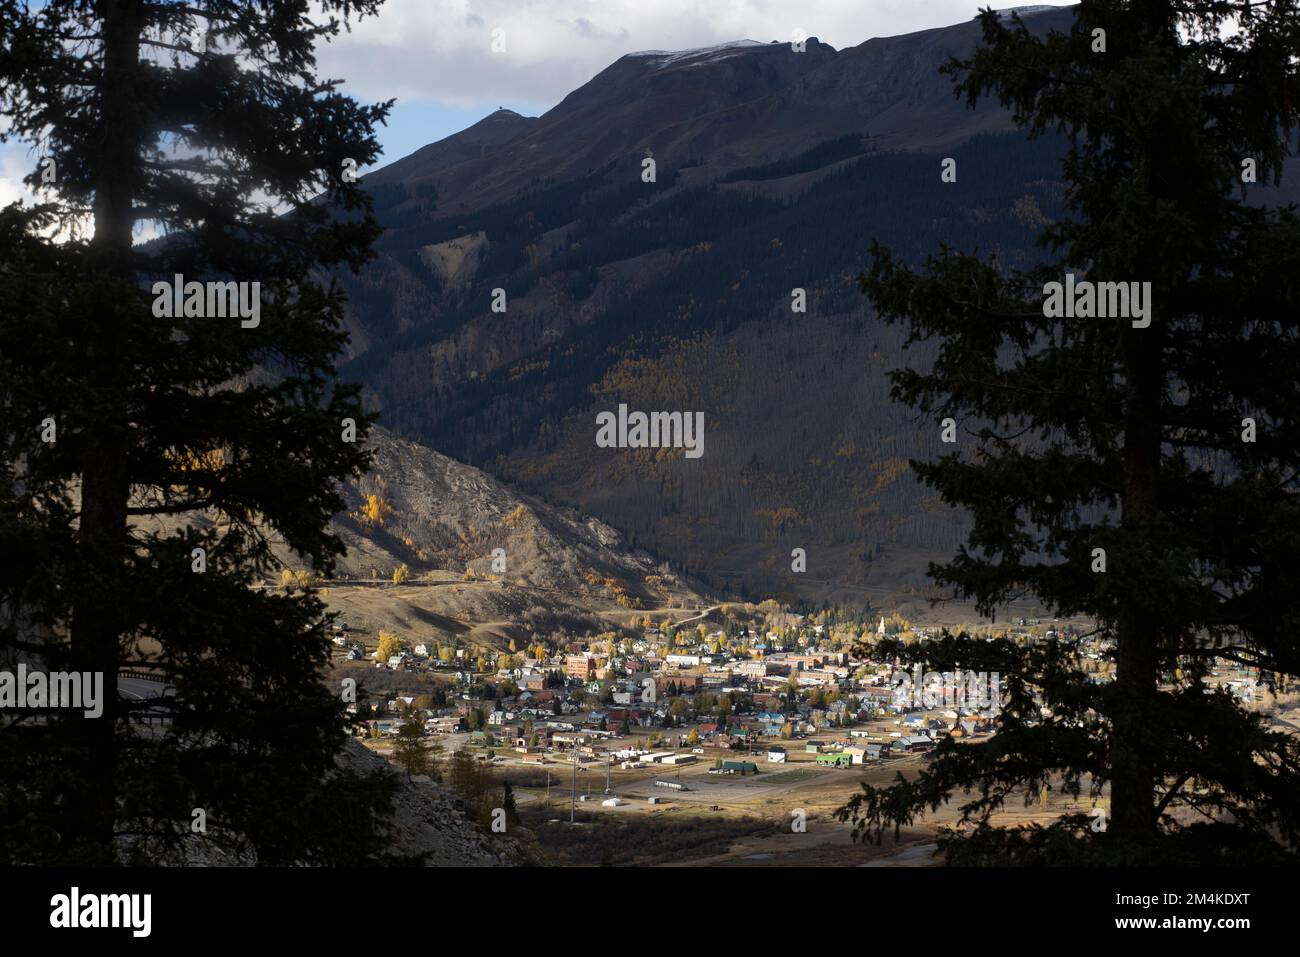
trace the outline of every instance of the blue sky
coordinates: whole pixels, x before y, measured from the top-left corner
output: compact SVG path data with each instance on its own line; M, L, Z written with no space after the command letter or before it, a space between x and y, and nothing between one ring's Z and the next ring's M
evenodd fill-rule
M470 107L450 106L431 101L397 101L391 111L387 127L378 130L378 137L385 150L377 166L381 166L407 155L430 143L462 130L483 118L487 114L501 106L524 115L536 116L555 104L521 100L487 103Z

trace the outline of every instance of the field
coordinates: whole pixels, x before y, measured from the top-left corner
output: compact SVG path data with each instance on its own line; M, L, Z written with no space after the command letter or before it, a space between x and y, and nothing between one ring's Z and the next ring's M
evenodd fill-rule
M879 786L892 782L897 774L912 776L924 765L920 756L908 756L876 765L837 769L771 764L756 758L760 771L746 776L708 774L712 761L687 767L611 771L611 793L627 803L605 808L605 767L579 768L576 795L571 788L572 766L558 763L552 767L549 803L545 787L528 787L526 779L514 780L514 769L497 772L515 783L524 820L545 853L561 864L739 866L868 865L878 863L906 866L930 865L939 826L956 822L956 807L948 806L913 827L903 828L896 842L891 833L878 845L852 841L851 826L834 819L833 814L864 781ZM1047 803L1006 811L996 819L1002 824L1044 822L1068 811L1088 810L1090 802L1075 803L1049 794ZM683 783L688 790L678 791L655 786L655 779ZM577 823L569 824L571 810Z

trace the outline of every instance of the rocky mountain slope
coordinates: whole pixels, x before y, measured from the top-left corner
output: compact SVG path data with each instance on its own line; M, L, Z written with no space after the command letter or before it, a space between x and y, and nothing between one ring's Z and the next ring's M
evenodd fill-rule
M505 835L488 835L478 828L464 811L461 800L451 791L421 776L403 780L395 796L391 835L394 851L404 854L426 854L426 866L443 867L484 867L515 866L532 863L529 851L517 841ZM339 758L340 765L363 774L378 769L391 770L385 760L355 740L349 740Z
M387 761L354 738L348 738L335 760L339 768L364 775L382 771L398 776L389 833L389 852L404 857L424 855L425 867L492 867L534 864L531 845L512 836L487 834L473 823L457 794L423 776L406 778L392 768ZM166 858L160 857L161 849L145 842L133 848L123 845L124 861L131 850L150 860L165 860L171 866L256 866L255 854L228 850L222 841L211 841L200 835L188 833L181 836L179 848L169 850Z
M344 374L364 382L387 427L539 495L596 516L633 544L670 558L715 590L845 601L923 587L926 561L952 549L962 524L915 484L905 461L935 451L938 428L890 402L887 373L903 360L900 332L877 323L854 284L874 238L915 260L945 244L997 253L1010 264L1035 257L1034 236L1060 209L1059 140L1025 141L995 104L968 111L937 67L974 47L979 26L967 23L835 50L813 39L800 54L787 43L743 41L703 50L627 54L537 120L503 112L366 177L386 229L375 265L348 283L354 346ZM596 415L624 404L631 410L703 412L706 452L689 460L679 450L599 448L595 440ZM1034 30L1069 28L1070 10L1044 7L1024 13ZM439 545L464 561L482 544L471 535ZM941 161L957 159L957 183L941 181ZM806 551L807 571L790 568L795 547ZM792 311L794 289L807 293L806 312ZM656 163L654 182L641 178L648 157ZM543 549L524 560L557 560Z
M554 507L532 496L519 493L481 471L377 427L369 440L375 459L370 472L344 489L349 508L334 519L334 528L349 548L335 575L345 578L389 577L398 566L407 566L412 583L426 577L444 580L447 572L556 595L591 606L613 605L655 607L670 600L695 600L699 597L662 562L643 550L631 547L615 528L569 508Z

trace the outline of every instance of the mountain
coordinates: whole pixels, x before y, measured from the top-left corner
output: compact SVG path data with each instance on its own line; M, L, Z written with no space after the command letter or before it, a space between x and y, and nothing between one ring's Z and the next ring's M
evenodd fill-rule
M1025 141L995 104L968 111L937 68L975 45L979 26L970 22L836 50L814 39L801 54L787 44L746 41L678 53L647 51L622 57L539 119L502 112L364 178L385 226L376 261L358 277L346 277L353 344L344 374L365 384L387 427L556 503L578 508L718 590L825 601L886 600L923 589L926 560L952 550L963 524L915 483L905 462L939 450L938 428L890 402L887 372L903 359L901 333L874 320L854 282L874 237L912 260L949 245L996 253L1011 265L1035 258L1034 236L1061 209L1060 140ZM706 442L699 459L675 450L600 448L595 418L622 405L632 410L703 412ZM1070 9L1030 8L1024 14L1034 30L1068 28ZM957 159L957 183L940 181L941 162ZM795 548L806 550L807 571L790 568ZM794 289L807 293L806 313L791 309ZM655 162L655 182L641 179L648 158Z
M461 132L426 146L407 156L369 175L365 180L373 193L376 187L386 183L401 184L421 181L442 171L491 154L504 144L519 136L539 122L536 118L525 117L511 110L500 109Z
M629 54L618 60L539 119L527 120L507 111L498 111L471 128L423 149L364 178L368 186L400 183L412 189L431 183L446 200L445 209L458 215L509 200L542 183L582 177L616 160L653 148L676 166L692 157L692 137L715 130L719 112L772 95L835 56L832 48L812 38L803 54L793 53L789 44L760 44L753 41L673 54L657 51ZM483 127L513 135L497 142L497 147L453 166L445 161L484 142Z
M681 575L671 562L633 545L616 529L571 507L552 504L516 490L481 471L377 427L370 432L371 470L341 487L345 508L331 520L331 530L347 546L329 581L320 583L329 608L342 614L354 633L373 642L381 628L420 639L458 640L501 648L533 636L554 637L556 645L572 634L599 633L641 617L682 619L707 609L717 600ZM274 555L291 571L303 571L301 561L268 529ZM170 535L177 531L174 517L137 518L138 524ZM405 565L406 583L393 583L393 572ZM208 515L190 522L221 522L218 516Z
M875 148L934 148L963 141L978 132L1012 129L1009 116L993 104L971 111L953 97L949 82L934 71L950 57L968 52L980 34L976 21L928 30L901 37L877 38L839 52L811 37L799 53L789 43L746 40L686 52L644 51L623 56L544 115L532 120L502 109L464 131L430 145L365 177L371 187L400 183L412 189L434 186L445 199L444 214L463 215L524 195L538 184L588 177L609 164L650 151L665 166L678 170L698 168L686 182L705 181L721 170L771 161L850 132L862 134ZM1072 20L1069 11L1051 7L1021 8L1036 28L1064 27Z
M511 589L550 594L587 607L656 607L667 602L701 600L662 560L629 545L615 528L571 508L557 507L513 490L482 471L375 427L368 445L374 456L372 470L343 489L347 508L334 519L332 528L348 547L335 575L341 578L390 577L395 567L407 565L412 582L427 578L446 580L448 571L472 580L497 581Z

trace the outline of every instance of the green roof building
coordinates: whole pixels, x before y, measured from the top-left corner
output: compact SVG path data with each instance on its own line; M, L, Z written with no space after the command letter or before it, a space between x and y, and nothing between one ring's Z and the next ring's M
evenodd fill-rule
M826 754L818 754L816 758L816 764L820 766L843 767L851 766L852 760L852 756L847 753L830 753Z

